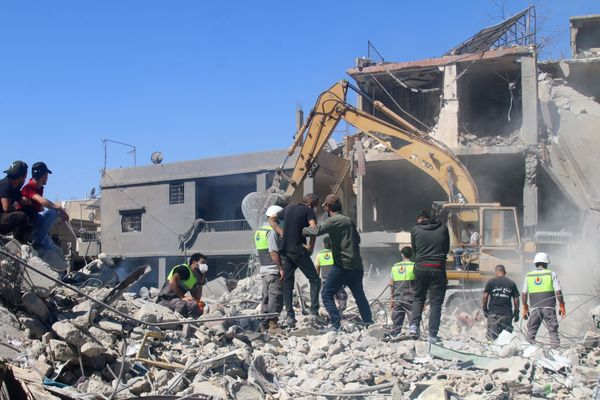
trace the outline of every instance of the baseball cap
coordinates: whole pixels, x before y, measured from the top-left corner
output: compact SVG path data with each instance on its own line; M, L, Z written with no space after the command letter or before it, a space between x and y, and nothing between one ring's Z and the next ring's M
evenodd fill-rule
M4 171L7 175L22 175L27 173L28 165L24 162L20 160L17 160L12 162L8 169Z
M37 162L32 165L32 176L40 176L46 172L47 172L51 175L52 171L48 169L47 165L43 162Z

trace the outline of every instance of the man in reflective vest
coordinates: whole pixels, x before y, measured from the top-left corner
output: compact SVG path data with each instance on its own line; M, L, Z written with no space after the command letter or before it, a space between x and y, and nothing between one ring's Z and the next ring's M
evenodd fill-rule
M401 333L406 314L411 312L414 298L414 285L415 281L414 264L411 260L413 252L411 247L406 246L401 249L402 260L394 264L391 271L391 280L390 284L392 316L393 326L390 335L395 337Z
M324 249L319 252L316 257L315 266L323 283L325 282L330 271L335 264L331 247L331 239L327 235L323 240ZM345 310L348 296L343 285L334 296L340 313L341 313Z
M170 309L179 313L184 317L199 318L203 312L204 304L201 300L202 292L202 287L206 282L206 274L208 270L207 261L206 257L199 253L195 253L190 258L189 265L184 263L173 267L167 277L166 281L158 295L158 303ZM188 291L191 295L187 295Z
M279 253L280 237L270 224L266 223L256 231L254 236L255 240L256 253L260 266L259 272L262 278L262 296L261 313L280 313L283 308L283 286L282 282L284 275L282 262ZM261 329L276 329L278 326L278 317L261 322ZM268 208L265 215L269 218L277 215L283 208L279 206L273 205Z
M563 319L566 315L566 312L564 300L558 278L556 273L547 269L549 262L549 256L545 253L537 253L534 258L534 263L537 269L528 273L525 278L522 293L523 311L522 315L525 320L529 318L527 326L527 340L533 344L540 326L544 321L549 332L551 345L554 346L559 346L558 323L556 313L556 301L558 298L559 306L559 313ZM531 312L528 303L528 297L531 304Z

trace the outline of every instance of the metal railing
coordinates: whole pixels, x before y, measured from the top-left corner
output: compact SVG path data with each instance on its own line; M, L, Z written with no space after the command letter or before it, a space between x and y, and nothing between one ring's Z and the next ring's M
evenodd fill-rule
M226 232L243 231L247 231L251 230L249 223L244 219L239 219L237 220L209 221L206 221L202 229L202 232Z

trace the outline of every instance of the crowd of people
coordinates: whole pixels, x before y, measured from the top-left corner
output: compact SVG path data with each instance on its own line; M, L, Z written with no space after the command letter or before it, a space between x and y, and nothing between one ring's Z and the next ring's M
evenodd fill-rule
M43 161L32 164L30 180L25 184L28 173L28 165L24 161L16 160L3 172L7 175L0 181L0 234L5 235L12 234L13 238L24 244L30 244L38 251L51 251L55 245L49 235L50 230L59 217L64 221L68 221L69 217L62 207L44 197L44 189L52 172Z
M283 208L274 204L266 210L267 222L254 232L257 259L262 280L262 299L261 312L279 315L285 309L286 320L280 322L276 316L262 321L262 329L294 328L297 322L293 301L295 286L295 273L299 268L310 284L310 305L303 310L318 322L327 323L319 316L320 298L329 316L329 330L338 331L342 326L342 313L346 306L347 295L346 288L353 294L363 325L373 324L371 309L363 288L364 269L360 251L360 236L352 219L342 213L342 204L338 196L330 193L321 205L328 218L317 224L316 209L320 202L315 194L308 194L298 203ZM438 344L441 316L448 283L446 262L450 249L450 236L447 226L424 211L416 217L416 224L411 230L411 245L400 248L400 260L391 267L390 300L392 311L392 326L388 333L392 338L402 336L414 339L421 338L420 330L425 303L429 303L428 342ZM538 253L533 261L537 269L526 274L522 292L522 315L520 311L519 291L514 281L506 277L506 269L502 264L495 267L495 277L486 282L481 301L483 313L487 319L488 327L487 335L490 340L496 339L503 330L513 332L512 324L521 318L528 319L527 338L532 344L543 321L547 325L552 345L559 345L558 324L555 309L558 300L561 317L566 315L564 301L556 273L548 270L549 259L546 253ZM202 314L201 287L206 281L206 257L198 253L191 256L190 265L178 265L171 270L159 297L162 304L187 316L196 317ZM466 227L468 239L462 251L452 250L458 259L465 251L476 252L480 236L470 222ZM314 261L312 257L317 236L324 236L324 249L316 254ZM407 321L408 333L403 335L403 325ZM464 269L458 262L451 269Z

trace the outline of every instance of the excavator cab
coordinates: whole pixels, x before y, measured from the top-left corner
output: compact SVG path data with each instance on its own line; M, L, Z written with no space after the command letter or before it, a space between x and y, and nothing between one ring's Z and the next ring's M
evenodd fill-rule
M515 207L502 207L497 203L476 203L462 204L448 203L436 205L437 215L447 226L450 234L450 250L447 261L448 278L462 280L466 278L470 280L486 279L494 275L494 269L497 264L503 264L508 270L521 268L522 260L521 241ZM471 243L472 238L478 239L475 244ZM473 232L479 233L474 237ZM456 257L460 257L457 263Z

